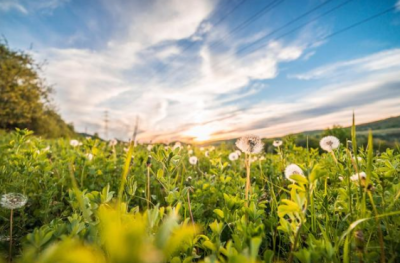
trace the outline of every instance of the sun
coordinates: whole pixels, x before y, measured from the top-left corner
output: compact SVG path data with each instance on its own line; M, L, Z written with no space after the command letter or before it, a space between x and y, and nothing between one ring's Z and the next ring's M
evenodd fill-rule
M190 129L183 134L187 136L194 137L195 139L195 141L202 142L209 140L213 131L211 127L201 125L203 126L196 126Z

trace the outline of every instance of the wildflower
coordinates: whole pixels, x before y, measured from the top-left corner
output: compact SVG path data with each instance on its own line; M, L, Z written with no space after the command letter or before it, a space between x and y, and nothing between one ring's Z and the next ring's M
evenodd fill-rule
M150 144L147 146L147 150L150 151L151 151L153 147L154 146Z
M258 159L261 161L262 161L266 160L265 156L262 156Z
M279 147L283 144L282 140L274 140L273 143L274 148L275 147Z
M193 165L196 165L198 161L197 157L195 156L191 156L189 159L189 163Z
M205 154L206 157L209 157L209 151L206 151Z
M334 149L338 148L340 143L339 139L333 136L326 136L320 140L320 145L322 149L328 152L332 152Z
M366 173L364 172L360 172L360 173L352 175L350 178L351 180L356 182L356 181L360 180L358 179L365 180L366 178Z
M116 139L111 139L109 142L109 146L112 147L116 146L118 142Z
M200 151L204 151L204 147L200 147Z
M338 177L340 181L343 181L345 179L341 176Z
M90 161L92 161L93 157L93 154L91 153L87 153L89 154L86 154L87 159Z
M177 148L181 149L182 147L181 143L180 142L176 142L174 146L173 145L173 150L177 149Z
M236 152L238 156L240 156L242 152L239 150L234 151Z
M189 150L188 153L190 155L194 154L193 153L193 150Z
M243 152L250 154L259 153L263 148L263 144L259 136L252 135L248 135L242 137L236 141L236 146Z
M291 164L287 166L285 170L285 177L289 180L293 182L295 182L294 180L290 178L293 175L299 175L304 176L304 174L302 170L298 165L294 164Z
M18 193L9 193L3 195L0 201L0 205L5 208L8 209L17 209L23 207L26 203L28 199L27 198L25 195Z
M234 161L238 159L239 158L239 154L238 156L237 152L233 152L229 154L229 160Z
M76 147L81 145L83 144L78 141L79 140L72 139L71 141L70 139L70 144L71 146Z
M363 161L362 157L358 156L357 156L357 160L358 162L362 162ZM352 160L355 161L356 159L353 155Z
M125 147L123 148L124 152L128 152L129 150L129 148L127 147Z
M210 151L214 151L215 150L215 146L211 146L210 149Z

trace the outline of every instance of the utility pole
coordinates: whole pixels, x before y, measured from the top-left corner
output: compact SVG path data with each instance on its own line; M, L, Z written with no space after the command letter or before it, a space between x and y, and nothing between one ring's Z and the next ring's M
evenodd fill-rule
M108 125L109 121L108 117L108 113L107 109L104 113L104 122L105 136L105 140L108 140Z

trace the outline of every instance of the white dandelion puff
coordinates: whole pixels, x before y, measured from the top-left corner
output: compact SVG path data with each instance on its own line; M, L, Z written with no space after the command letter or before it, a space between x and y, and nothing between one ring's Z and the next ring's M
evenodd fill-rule
M115 139L111 139L109 142L109 146L112 147L116 146L118 143L119 142Z
M233 161L238 160L239 156L237 152L233 152L229 154L229 160Z
M79 140L72 139L71 141L70 139L70 144L71 146L76 147L81 145L83 144L78 141Z
M191 156L189 159L189 163L193 165L196 165L198 161L198 158L195 156Z
M154 146L150 144L147 146L147 150L150 151L151 151L153 147Z
M177 148L181 149L182 147L181 143L180 142L176 142L174 146L173 145L173 150L177 149Z
M8 209L17 209L23 207L26 203L28 199L25 195L18 193L9 193L3 195L0 201L0 205L5 208Z
M190 155L194 154L193 153L193 150L189 150L188 153Z
M242 152L239 150L234 151L236 152L238 156L240 156Z
M334 149L338 148L340 143L339 139L334 136L325 136L327 137L323 137L320 141L320 147L324 150L328 152L332 152Z
M206 151L205 154L206 157L209 157L209 151Z
M242 137L236 141L236 146L243 152L250 154L255 154L261 152L263 148L263 144L259 136L252 135L248 135Z
M304 176L304 174L302 170L298 165L294 164L291 164L287 166L285 170L285 177L292 182L296 182L290 177L293 175L299 175Z
M90 161L92 161L93 157L94 157L92 153L87 153L89 154L86 154L87 159Z
M365 172L361 172L357 174L355 174L350 177L351 181L357 182L359 179L363 180L367 179L365 178L367 177Z
M283 141L281 140L274 140L273 142L273 146L276 147L280 147L283 143Z

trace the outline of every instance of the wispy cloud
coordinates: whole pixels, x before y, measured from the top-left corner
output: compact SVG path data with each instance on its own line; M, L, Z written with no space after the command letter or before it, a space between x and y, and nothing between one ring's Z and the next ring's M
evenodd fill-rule
M305 73L301 73L293 76L292 77L304 80L318 79L339 76L343 77L344 75L353 74L364 73L368 73L385 69L396 67L400 67L400 49L392 49L367 56L365 57L347 61L344 61L321 67Z
M27 9L21 4L17 2L19 1L7 0L3 0L5 1L0 2L0 11L7 12L11 10L15 10L20 12L24 14L28 14L28 13Z

